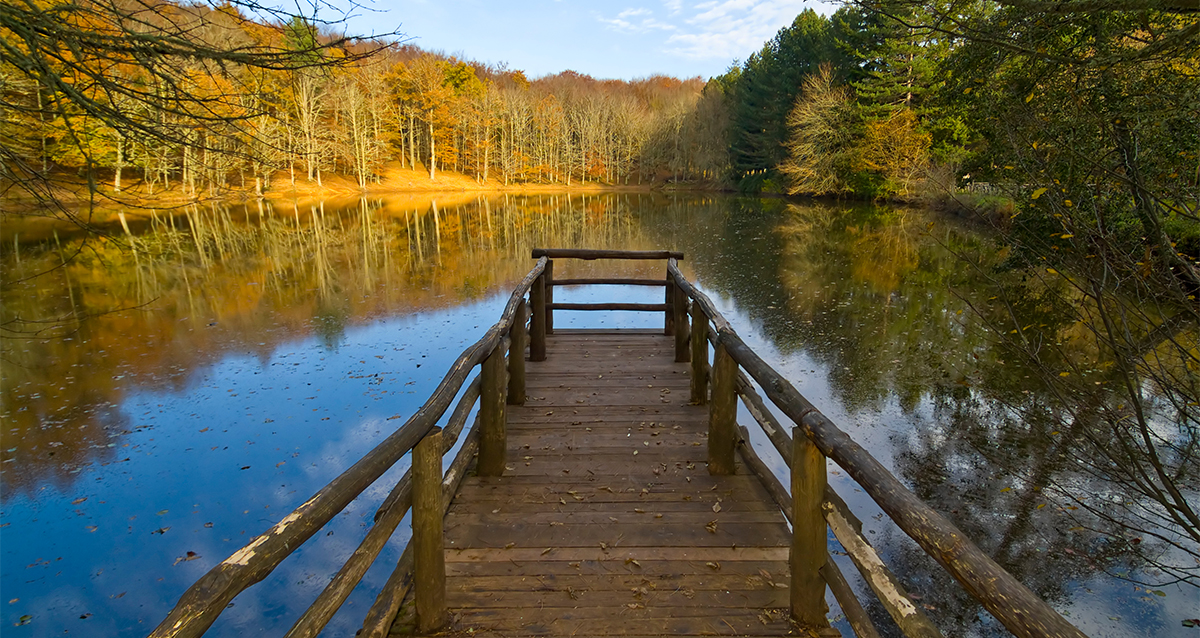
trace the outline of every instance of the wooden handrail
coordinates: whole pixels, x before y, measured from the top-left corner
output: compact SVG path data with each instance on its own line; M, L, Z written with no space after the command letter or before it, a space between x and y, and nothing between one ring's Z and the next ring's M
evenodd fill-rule
M688 281L676 267L669 267L669 274L695 303L699 303L716 328L718 342L763 389L772 402L799 426L823 454L832 459L864 489L897 526L913 539L1013 634L1022 637L1056 636L1077 638L1086 636L983 552L947 519L920 500L870 454L840 429L744 343L708 297Z
M683 252L663 251L635 251L596 249L558 249L534 248L531 253L533 258L547 257L554 260L558 258L590 260L603 259L632 260L654 260L674 258L681 261L684 257Z
M560 279L552 281L552 286L557 287L583 285L619 285L642 286L654 286L661 287L667 285L667 281L663 279L616 278L578 278L574 279Z
M320 490L311 498L247 545L213 568L185 591L176 605L151 634L150 638L198 637L208 629L237 594L266 577L287 557L342 510L419 442L438 421L458 393L470 371L494 350L510 329L517 309L532 284L544 271L548 260L543 256L514 290L498 322L478 341L463 352L456 360L430 397L409 420L352 466Z
M619 303L618 303L560 303L546 304L547 308L559 310L588 311L664 311L671 308L668 304Z
M361 580L412 505L413 474L409 468L375 513L373 525L360 545L308 609L296 622L283 638L312 638L319 634ZM442 454L447 453L453 447L462 431L471 409L480 395L481 378L478 374L459 400L448 421L442 437Z

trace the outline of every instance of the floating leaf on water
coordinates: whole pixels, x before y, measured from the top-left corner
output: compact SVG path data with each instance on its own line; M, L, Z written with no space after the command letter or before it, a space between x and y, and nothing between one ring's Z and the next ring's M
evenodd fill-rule
M1166 597L1167 595L1166 593L1160 590L1150 590L1149 594L1150 593L1160 597Z
M86 497L81 497L76 499L71 502L72 505L76 505L84 502L89 499Z
M30 615L23 615L19 617L18 622L14 623L15 626L20 626L28 624L32 621L33 617Z

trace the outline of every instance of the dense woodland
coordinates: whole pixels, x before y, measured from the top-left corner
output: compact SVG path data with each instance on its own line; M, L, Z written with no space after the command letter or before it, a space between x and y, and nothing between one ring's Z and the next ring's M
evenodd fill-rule
M603 81L570 71L530 81L522 72L465 61L402 44L337 40L301 16L274 26L249 20L234 7L131 5L134 18L87 3L84 10L65 12L80 46L69 46L47 59L51 78L28 59L63 32L28 33L14 24L4 24L5 41L15 47L0 57L0 86L8 113L2 125L6 178L24 184L32 174L87 177L108 182L114 192L138 178L148 193L181 185L188 195L218 194L229 186L267 188L273 179L321 183L323 174L337 173L353 177L363 189L380 180L386 164L422 169L433 179L444 169L506 184L600 182L615 184L652 178L655 170L669 170L679 149L678 123L694 105L704 82L656 76L636 81ZM87 40L134 28L166 41L185 35L207 51L149 69L134 46L126 50L89 49ZM255 68L217 53L238 45L270 51L271 60Z

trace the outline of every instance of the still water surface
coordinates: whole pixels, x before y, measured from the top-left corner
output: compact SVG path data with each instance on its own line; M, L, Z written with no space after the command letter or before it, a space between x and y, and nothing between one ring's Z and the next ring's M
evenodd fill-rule
M132 246L118 226L114 240L84 240L69 230L7 225L4 236L4 299L0 621L5 636L128 636L149 633L193 581L310 497L398 426L425 400L456 356L495 322L511 288L531 267L530 248L552 246L684 250L683 268L716 302L751 346L923 498L949 517L1006 567L1092 636L1186 636L1179 622L1200 607L1195 587L1141 588L1112 574L1138 575L1139 566L1100 552L1077 529L1070 509L1025 486L1019 472L1058 473L1042 433L1015 427L1000 405L1041 391L1021 365L1008 362L976 323L969 303L987 293L985 277L960 259L994 260L986 236L919 211L865 206L798 206L775 200L691 196L609 195L340 202L196 207L131 224ZM208 635L282 635L365 535L375 508L408 463L402 461L267 579L236 599ZM863 518L866 534L946 635L1003 635L1003 631L832 465L830 480ZM405 523L325 635L352 635L408 539ZM556 326L659 327L662 316L630 313L557 313ZM556 276L611 275L662 278L661 263L566 263L556 265ZM644 288L557 291L556 301L622 300L660 302ZM1001 444L1021 450L1029 463L994 468L987 451ZM877 604L869 609L885 633L895 634ZM783 462L756 440L778 472ZM857 581L855 568L839 556L844 572Z

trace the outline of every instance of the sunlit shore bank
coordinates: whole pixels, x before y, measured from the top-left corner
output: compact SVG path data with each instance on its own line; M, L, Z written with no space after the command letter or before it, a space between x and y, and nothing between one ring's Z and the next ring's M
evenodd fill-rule
M158 212L215 201L240 202L262 199L304 206L312 202L386 196L391 201L401 200L414 206L455 205L483 196L497 194L524 194L648 192L674 186L661 180L638 180L637 176L631 176L627 183L585 182L559 183L505 182L493 176L484 181L453 171L436 171L432 180L426 169L401 168L393 165L384 170L378 181L369 182L364 189L351 177L343 175L324 175L320 181L308 181L303 171L297 171L294 181L289 171L279 171L260 189L250 176L243 183L235 177L226 187L218 190L201 189L191 196L179 182L152 190L142 180L125 178L121 191L116 190L111 175L100 176L93 191L81 176L63 176L44 192L46 199L40 201L27 197L11 197L12 190L0 197L0 212L10 223L17 216L35 224L60 218L54 211L61 205L78 211L91 205L90 216L82 221L97 225L116 224L121 212L128 218L150 217Z

